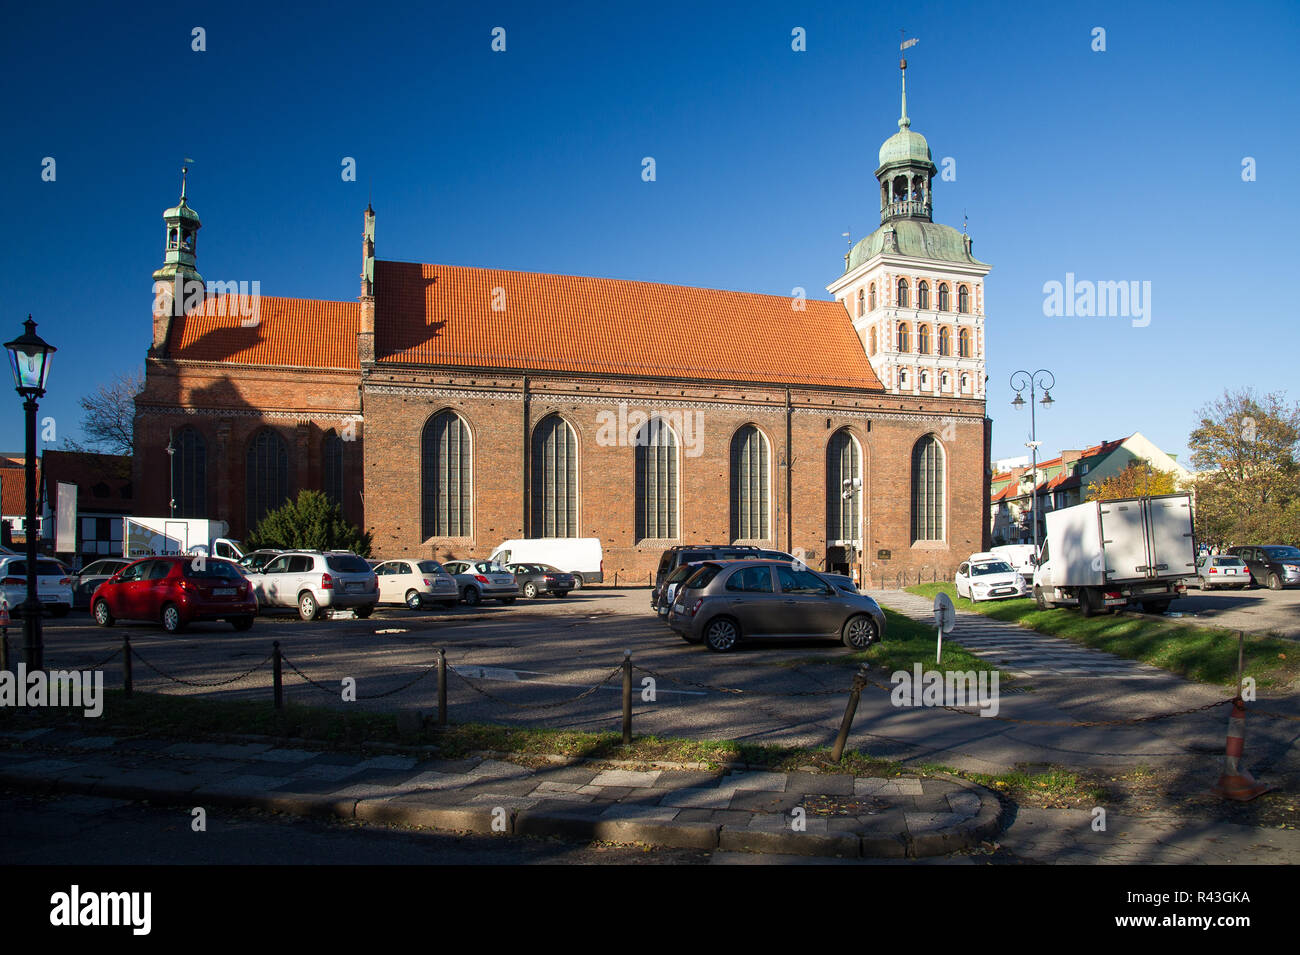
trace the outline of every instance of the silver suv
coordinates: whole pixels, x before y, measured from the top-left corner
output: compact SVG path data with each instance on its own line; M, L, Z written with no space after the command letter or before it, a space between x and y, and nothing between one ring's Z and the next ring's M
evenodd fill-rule
M326 552L301 550L285 552L271 561L259 572L248 572L247 577L252 583L260 608L269 609L296 607L302 620L313 621L323 609L353 608L359 618L369 617L379 599L378 579L370 565L361 557L350 552L336 551Z

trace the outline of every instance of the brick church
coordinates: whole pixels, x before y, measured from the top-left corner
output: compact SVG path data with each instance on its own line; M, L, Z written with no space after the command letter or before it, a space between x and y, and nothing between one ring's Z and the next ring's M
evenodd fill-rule
M145 388L136 398L135 482L138 512L224 519L238 538L298 489L320 489L373 536L375 556L486 557L501 540L520 537L599 537L604 547L604 579L644 583L665 548L677 543L744 542L800 553L814 567L856 574L869 585L892 582L901 571L947 574L986 543L991 422L985 416L984 264L973 257L969 236L932 221L933 156L924 137L910 129L904 90L899 128L879 151L880 227L854 245L823 301L612 279L376 259L376 212L365 209L360 297L346 302L256 296L202 282L197 260L198 217L185 196L164 214L167 247L154 284L177 290L175 303L156 296ZM178 307L185 287L200 288L199 298Z

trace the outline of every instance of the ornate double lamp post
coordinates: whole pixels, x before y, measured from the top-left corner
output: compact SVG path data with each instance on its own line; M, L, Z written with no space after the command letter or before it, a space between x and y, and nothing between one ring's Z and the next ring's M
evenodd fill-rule
M1055 386L1054 376L1049 370L1041 369L1031 372L1020 370L1013 373L1010 380L1011 388L1017 392L1012 405L1017 411L1029 404L1031 416L1031 426L1030 441L1025 445L1031 449L1032 456L1030 518L1033 530L1033 539L1035 560L1039 552L1039 543L1038 520L1039 516L1038 495L1037 453L1040 442L1036 439L1036 396L1038 387L1042 389L1043 396L1040 402L1045 409L1050 407L1054 402L1050 394L1050 388ZM1030 391L1030 400L1026 402L1021 393L1027 387Z
M26 419L25 477L26 481L26 596L23 606L25 659L29 671L43 669L43 648L41 624L41 604L37 589L36 428L37 399L44 396L51 355L57 349L36 335L36 325L30 315L24 324L24 334L6 344L17 393L24 399Z

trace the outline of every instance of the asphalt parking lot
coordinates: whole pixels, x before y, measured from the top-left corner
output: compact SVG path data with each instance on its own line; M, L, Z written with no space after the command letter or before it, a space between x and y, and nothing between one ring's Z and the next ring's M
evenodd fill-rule
M1186 596L1174 602L1170 609L1175 614L1192 615L1207 624L1262 633L1270 633L1292 639L1300 639L1300 587L1274 591L1263 588L1248 590L1215 590L1207 592L1190 586Z
M635 733L828 747L834 741L856 667L839 641L767 641L721 655L684 642L648 611L649 591L601 589L552 598L434 613L415 612L399 607L377 611L370 619L331 619L306 623L291 614L259 617L251 631L238 633L224 623L199 623L172 637L153 624L97 628L84 611L45 623L47 667L83 669L103 662L107 686L121 686L121 640L127 632L140 658L133 666L137 689L222 699L271 699L271 641L279 641L284 656L286 697L301 704L436 711L435 651L445 649L449 666L449 718L455 722L486 722L592 731L617 731L621 718L621 661L629 650L635 666L634 729ZM995 771L1033 760L1103 767L1170 759L1203 760L1222 749L1223 721L1216 711L1164 722L1072 729L1018 723L1016 719L1050 720L1103 719L1179 709L1213 701L1221 693L1160 673L1122 680L1034 678L1032 692L1002 692L1001 720L938 708L893 706L887 689L867 687L850 743L885 758ZM357 702L344 702L341 688L346 677L356 680ZM22 633L10 631L10 647L19 653ZM877 669L872 676L888 685L889 674Z

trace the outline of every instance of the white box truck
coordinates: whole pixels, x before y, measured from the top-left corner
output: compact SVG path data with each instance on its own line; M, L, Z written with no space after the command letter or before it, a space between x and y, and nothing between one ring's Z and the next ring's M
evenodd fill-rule
M1045 514L1047 534L1035 569L1033 593L1040 608L1065 605L1078 606L1085 617L1137 602L1148 612L1163 613L1174 599L1187 593L1184 578L1195 573L1196 552L1190 494L1174 494L1079 504Z
M603 550L599 538L533 538L506 540L493 551L490 559L501 564L536 563L549 565L575 576L575 589L580 589L587 584L603 582Z
M201 519L125 517L123 532L123 556L132 559L145 557L189 554L222 557L237 561L244 556L239 542L228 538L229 528L225 521Z

